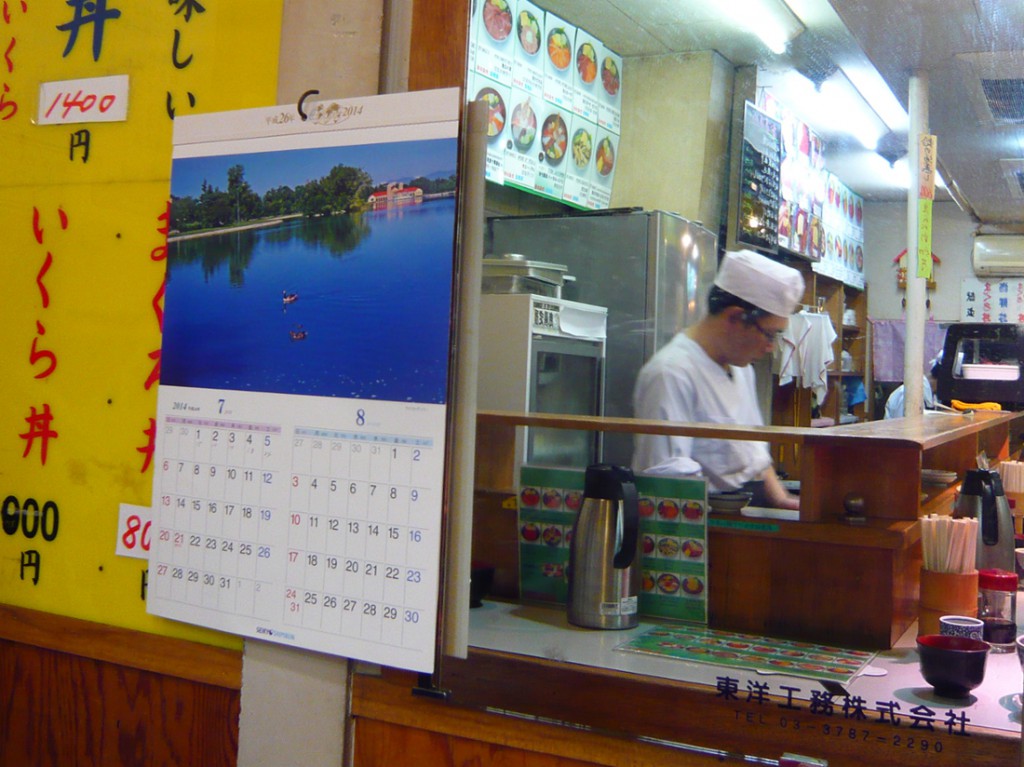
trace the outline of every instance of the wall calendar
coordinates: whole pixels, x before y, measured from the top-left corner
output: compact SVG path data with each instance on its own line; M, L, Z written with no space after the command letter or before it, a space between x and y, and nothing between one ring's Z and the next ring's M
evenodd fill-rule
M458 92L454 90L318 104L307 123L283 107L176 120L153 497L154 520L147 609L154 614L242 635L417 671L433 671L438 615L455 234Z

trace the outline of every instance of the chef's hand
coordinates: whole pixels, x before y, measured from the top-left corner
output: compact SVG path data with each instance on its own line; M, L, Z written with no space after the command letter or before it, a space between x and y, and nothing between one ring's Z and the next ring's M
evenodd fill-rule
M764 482L764 488L766 497L773 508L787 509L792 510L799 510L799 497L790 494L782 484L777 475L773 467L770 467L762 473L761 478Z

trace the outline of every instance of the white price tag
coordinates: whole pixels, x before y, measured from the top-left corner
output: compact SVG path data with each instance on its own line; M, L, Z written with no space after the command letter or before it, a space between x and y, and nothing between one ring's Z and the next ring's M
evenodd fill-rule
M103 77L49 82L40 84L37 124L66 124L92 122L107 122L126 121L127 115L129 78L126 74Z
M116 554L120 556L148 559L151 542L150 538L152 516L150 507L127 504L119 504L119 518L117 530Z

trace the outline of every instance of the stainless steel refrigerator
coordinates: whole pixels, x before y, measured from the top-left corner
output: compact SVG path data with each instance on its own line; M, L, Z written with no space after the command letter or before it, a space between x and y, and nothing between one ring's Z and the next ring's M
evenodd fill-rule
M717 270L717 236L699 224L668 212L633 209L612 210L549 216L497 217L488 221L487 253L496 256L513 252L535 260L565 265L575 280L564 285L562 298L608 308L605 368L604 416L633 417L632 394L635 379L643 364L680 329L695 322L706 313L706 297ZM606 433L602 461L630 465L633 435Z

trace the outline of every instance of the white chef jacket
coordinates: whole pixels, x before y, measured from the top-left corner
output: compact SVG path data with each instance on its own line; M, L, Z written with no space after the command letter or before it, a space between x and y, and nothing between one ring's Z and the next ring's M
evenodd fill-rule
M758 427L764 423L757 401L755 373L751 365L743 367L729 366L729 372L711 359L699 344L683 333L678 333L668 344L656 353L641 370L634 389L634 413L637 418L683 423L701 422ZM766 442L637 434L632 469L648 474L675 475L704 474L715 492L735 489L744 483L758 478L773 462Z
M905 385L900 383L900 386L891 393L887 399L884 406L884 418L888 419L902 417L905 415ZM934 396L930 383L926 375L923 381L922 393L923 405L924 409L932 409L935 407Z

